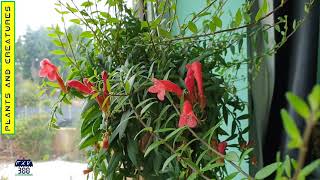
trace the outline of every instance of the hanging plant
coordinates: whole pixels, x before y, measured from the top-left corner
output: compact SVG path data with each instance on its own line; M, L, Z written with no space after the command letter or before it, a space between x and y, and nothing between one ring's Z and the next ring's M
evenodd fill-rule
M261 57L274 53L287 39L287 32L283 31L283 41L255 57L239 59L245 50L242 45L246 38L254 37L259 33L266 33L272 27L280 28L287 27L286 19L279 19L275 24L257 25L264 19L270 15L267 4L263 6L252 21L250 13L252 2L245 2L233 15L229 25L221 20L226 0L209 0L206 7L181 24L177 21L175 1L147 1L153 11L147 13L143 7L138 11L145 16L155 15L153 20L147 21L139 18L132 9L128 9L123 0L112 0L84 1L80 6L72 0L67 2L58 1L56 11L61 14L63 25L65 14L71 14L76 18L69 21L87 27L78 38L67 32L65 25L62 29L58 26L49 28L54 42L60 49L53 52L59 54L65 66L63 68L67 75L64 82L58 73L58 69L47 59L41 61L40 76L55 82L44 82L43 87L61 88L59 101L54 105L50 126L57 127L55 113L59 111L60 103L70 103L70 100L77 97L85 100L86 104L81 113L81 141L79 147L87 152L88 169L84 170L84 174L93 173L95 178L108 179L122 179L128 177L150 179L195 179L199 177L206 179L231 179L237 175L251 179L250 175L241 169L241 165L255 158L250 156L253 143L247 139L248 128L243 128L243 123L249 116L243 113L247 105L239 96L234 82L239 79L238 70L248 63L258 64ZM173 37L172 29L175 25L180 32ZM231 173L226 168L227 163L237 170ZM245 27L254 27L253 32L247 32ZM201 27L195 22L201 19L203 23ZM299 20L295 26L300 26Z

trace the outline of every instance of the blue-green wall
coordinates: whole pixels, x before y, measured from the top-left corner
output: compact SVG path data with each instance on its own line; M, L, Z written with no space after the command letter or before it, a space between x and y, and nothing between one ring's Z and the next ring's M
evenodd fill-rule
M206 0L177 0L177 12L178 20L180 24L183 24L184 20L187 19L186 22L192 18L190 15L192 13L196 13L202 10L207 4L206 5ZM247 76L247 65L242 65L237 75L238 79L242 79L243 80L236 81L235 84L238 90L238 94L240 98L246 102L248 102L248 94L247 90L248 85ZM231 19L228 12L235 13L244 1L245 0L237 0L235 1L228 1L224 9L224 14L222 17L223 25L224 29L228 23L225 22L231 22ZM245 171L249 172L249 165L247 164L243 164L242 167ZM228 165L227 168L229 172L234 172L236 171L232 166ZM173 34L177 34L178 30L178 26L176 25L173 30ZM230 132L231 130L231 124L230 122L230 126L225 125L225 129ZM249 125L245 121L242 125L243 129ZM247 114L248 110L246 108L244 112L239 112L239 114ZM227 54L226 59L230 59L231 55L232 54ZM246 50L247 49L244 49L245 54L243 54L243 57L247 57ZM196 23L201 26L201 20ZM243 47L244 48L246 48L246 44L244 42ZM222 141L226 138L220 137ZM237 178L238 180L242 177L238 176ZM229 142L232 143L237 143L235 139L235 142ZM233 150L230 147L229 150ZM245 77L244 79L242 78Z

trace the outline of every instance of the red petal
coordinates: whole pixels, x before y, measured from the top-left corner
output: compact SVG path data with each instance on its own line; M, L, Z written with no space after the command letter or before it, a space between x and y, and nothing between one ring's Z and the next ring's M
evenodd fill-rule
M203 85L202 68L202 64L198 61L196 61L191 64L191 68L194 73L194 76L196 80L197 84L199 97L200 99L199 98L201 108L204 109L206 102L205 103L205 98L203 89Z
M190 101L187 100L184 102L183 109L182 113L187 114L191 113L192 111L193 113L192 107L192 103L191 105Z
M168 80L159 80L155 78L152 79L152 80L154 84L153 86L149 87L148 92L153 93L157 93L157 96L159 100L163 101L166 91L176 93L179 97L181 96L183 92L181 88L177 85L174 83Z
M41 77L46 77L51 81L52 81L56 80L56 76L58 69L54 64L53 65L49 59L44 59L40 62L40 66L39 75Z
M227 146L227 142L226 141L222 141L224 142L219 143L217 148L218 152L222 153L220 154L225 154L226 152L225 151Z
M106 71L103 71L101 74L103 81L103 88L104 96L108 96L109 94L109 93L107 89L107 83L108 75Z
M191 68L190 65L187 64L186 67L188 71L187 70L187 74L185 80L185 84L187 89L192 102L194 101L194 89L195 85L194 80L194 73Z
M106 150L109 148L109 140L107 136L106 135L103 139L103 141L102 148Z
M99 105L101 111L106 112L108 111L110 103L110 100L109 99L105 99L109 97L105 97L101 95L98 95L96 98L96 100ZM107 102L104 102L105 101Z
M59 74L56 74L56 78L61 89L64 93L67 93L67 89L65 85L63 80L62 79Z
M157 94L158 99L161 101L163 101L165 97L165 90L159 90Z
M153 86L152 86L148 88L148 92L153 93L158 93L160 89L159 88L159 87L155 85Z
M84 85L84 84L77 80L71 80L67 82L67 85L72 88L74 88L79 91L86 94L92 94L95 92L92 89Z
M181 113L178 125L178 127L189 126L191 128L195 128L197 125L198 120L194 113L192 109L192 105L187 99L184 103L182 113Z
M180 97L182 95L183 91L178 85L168 80L159 80L163 85L165 90L171 92L178 94L176 95Z
M84 78L83 81L84 85L91 89L93 89L91 88L95 85L94 84L90 82L87 78Z

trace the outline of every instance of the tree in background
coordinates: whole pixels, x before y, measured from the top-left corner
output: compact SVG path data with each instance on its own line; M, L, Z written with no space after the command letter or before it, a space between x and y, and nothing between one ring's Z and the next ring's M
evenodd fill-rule
M21 72L22 78L27 79L35 80L37 76L38 71L39 67L39 63L38 62L44 58L48 58L52 60L57 66L61 65L59 58L55 55L51 53L56 47L49 36L48 37L49 32L46 28L41 27L35 31L28 27L26 34L22 36L18 37L16 44L16 52L17 66L18 72ZM67 31L71 34L80 34L82 31L81 27L76 25L71 25L73 26L68 27Z

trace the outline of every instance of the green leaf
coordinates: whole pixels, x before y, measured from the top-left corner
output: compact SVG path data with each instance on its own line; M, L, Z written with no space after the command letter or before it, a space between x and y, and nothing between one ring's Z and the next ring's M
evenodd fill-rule
M188 180L193 180L197 179L198 175L198 173L197 172L193 172L187 179Z
M229 160L230 161L239 161L239 157L237 153L233 151L230 152L229 152L225 155L225 159Z
M172 155L168 158L166 160L163 165L162 170L163 172L167 166L168 166L170 162L178 156L178 154L174 154Z
M98 140L98 136L93 136L92 134L88 134L88 135L81 139L81 142L80 140L79 146L80 150L85 148L96 143Z
M241 24L242 20L242 16L241 9L238 9L238 10L235 17L236 26L239 26Z
M271 164L270 164L264 167L257 172L255 176L256 179L263 179L269 176L276 171L281 164L280 162L276 162Z
M72 22L76 24L80 24L81 22L81 20L79 19L71 19L70 22Z
M130 117L133 113L133 111L131 110L127 110L129 111L124 112L121 117L119 125L117 127L112 133L109 140L110 142L111 143L117 135L119 135L119 139L121 139L124 135L124 133L125 131L129 120L133 118L134 117Z
M132 75L128 81L126 81L125 86L126 93L129 94L131 92L135 79L136 75L133 75L133 77Z
M155 142L148 146L148 147L144 155L145 158L152 150L156 148L160 145L164 143L161 141L155 141Z
M169 131L173 131L177 128L163 128L161 129L156 130L153 132L160 133Z
M46 81L46 85L47 85L54 88L59 88L60 87L59 84L54 82L48 81L47 83Z
M213 20L214 24L218 27L221 28L222 26L222 21L219 17L215 16L214 15Z
M290 158L287 154L285 161L284 162L284 169L287 175L287 176L291 178L291 167Z
M320 85L316 85L312 90L311 94L308 97L308 101L312 110L315 111L317 111L319 109L320 105Z
M259 21L268 11L268 2L269 1L265 0L263 1L263 5L261 7L258 11L255 17L255 21Z
M84 7L89 7L95 4L89 1L85 1L87 2L84 2L80 5Z
M81 33L80 36L80 37L85 38L91 38L95 35L91 34L93 33L89 31L85 31Z
M139 152L138 147L138 143L136 141L132 140L131 139L128 143L128 154L129 158L136 167L138 167L138 162L136 157L138 156Z
M166 136L165 141L169 140L170 138L177 134L177 133L186 129L186 125L185 127L182 127L175 130L168 135Z
M300 147L302 144L302 139L299 131L294 121L291 116L290 116L286 110L282 109L281 111L281 115L284 126L284 127L286 131L290 137L291 138L291 142L289 143L289 147L292 148Z
M77 9L72 7L69 5L68 4L66 8L67 8L70 12L75 13L79 11Z
M171 38L172 36L170 32L162 28L159 28L159 33L162 37Z
M298 114L306 120L309 118L310 114L310 112L307 104L300 98L292 93L288 92L290 93L286 93L287 100L288 100L290 104Z
M188 26L188 28L191 32L196 33L198 32L198 29L196 25L194 25L196 24L191 21L189 21Z
M240 172L235 172L228 175L228 176L223 179L225 180L231 180L235 179L235 178L239 173Z
M248 120L250 116L248 115L250 114L245 114L243 115L242 115L238 117L237 116L237 120Z
M111 16L109 13L105 12L100 12L100 15L106 18L110 18Z
M116 172L116 168L117 168L122 157L122 154L116 153L112 155L110 160L109 163L107 172L108 176L107 180L108 179L113 179L109 177L111 176L111 175Z
M206 149L206 150L202 152L199 156L196 161L196 165L199 165L200 162L204 156L208 153L209 149Z
M50 51L51 54L58 55L63 55L66 53L62 50L57 49L57 50Z
M314 161L303 168L300 173L299 176L299 177L303 176L301 177L307 177L309 175L315 170L320 167L320 159L318 159Z
M148 127L144 128L137 133L134 138L135 141L137 137L143 132L147 131L148 132L152 132L153 131L152 127Z
M246 157L246 155L247 157L249 153L253 151L253 148L250 148L246 150L246 151L242 153L239 161L241 163Z
M223 166L226 164L222 163L211 163L213 164L210 163L208 164L203 168L200 170L203 172L207 171L212 170L217 167Z
M148 102L155 99L156 98L149 98L139 103L136 107L136 109L142 106Z
M152 102L148 104L144 107L142 109L140 113L142 115L154 104L158 102Z

